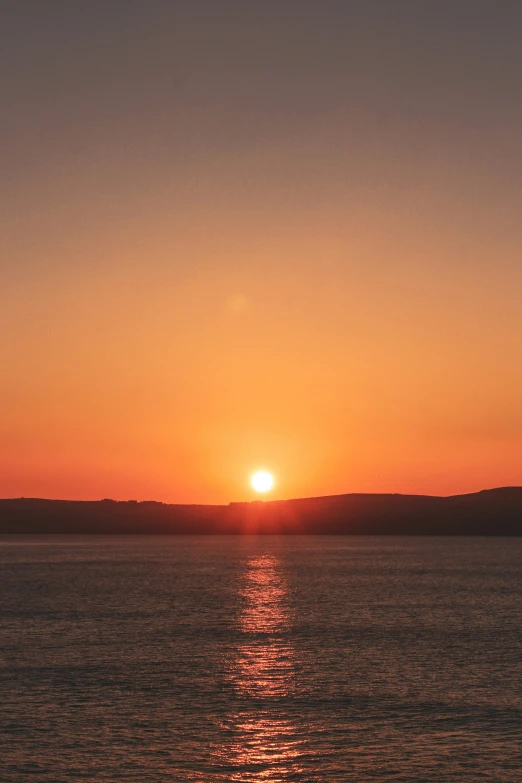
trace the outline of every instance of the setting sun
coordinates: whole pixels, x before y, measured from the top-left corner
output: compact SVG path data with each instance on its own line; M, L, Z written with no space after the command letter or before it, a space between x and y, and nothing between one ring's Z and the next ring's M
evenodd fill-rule
M265 471L259 471L254 474L251 479L251 484L253 488L256 492L263 493L270 491L272 488L274 483L274 479L272 475Z

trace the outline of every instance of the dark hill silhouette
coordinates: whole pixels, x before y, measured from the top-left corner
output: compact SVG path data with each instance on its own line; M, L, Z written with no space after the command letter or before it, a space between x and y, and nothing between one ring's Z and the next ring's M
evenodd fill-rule
M391 494L353 494L266 502L232 503L228 506L210 505L172 505L155 502L117 501L71 501L32 499L0 499L0 533L33 533L174 534L219 534L246 533L396 535L481 535L522 536L522 487L506 487L469 494L446 497Z

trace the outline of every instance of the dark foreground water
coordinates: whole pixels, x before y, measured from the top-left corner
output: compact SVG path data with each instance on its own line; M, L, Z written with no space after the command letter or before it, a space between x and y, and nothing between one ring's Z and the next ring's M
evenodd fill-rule
M147 538L59 537L25 538L0 537L0 781L81 781L184 782L382 781L519 783L522 779L522 694L521 689L522 539L485 539L306 537L161 537Z

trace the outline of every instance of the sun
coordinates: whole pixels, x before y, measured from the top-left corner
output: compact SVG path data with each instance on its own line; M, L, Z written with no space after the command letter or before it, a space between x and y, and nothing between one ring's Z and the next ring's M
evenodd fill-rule
M259 493L263 493L267 492L271 490L274 484L274 480L273 476L269 472L263 471L259 471L252 475L251 484L254 490Z

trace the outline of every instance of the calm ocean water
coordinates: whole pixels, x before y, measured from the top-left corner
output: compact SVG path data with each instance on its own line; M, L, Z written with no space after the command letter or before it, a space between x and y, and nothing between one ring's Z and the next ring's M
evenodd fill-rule
M323 537L0 537L0 781L58 782L65 781L240 783L379 781L519 783L522 778L522 691L521 687L522 539Z

